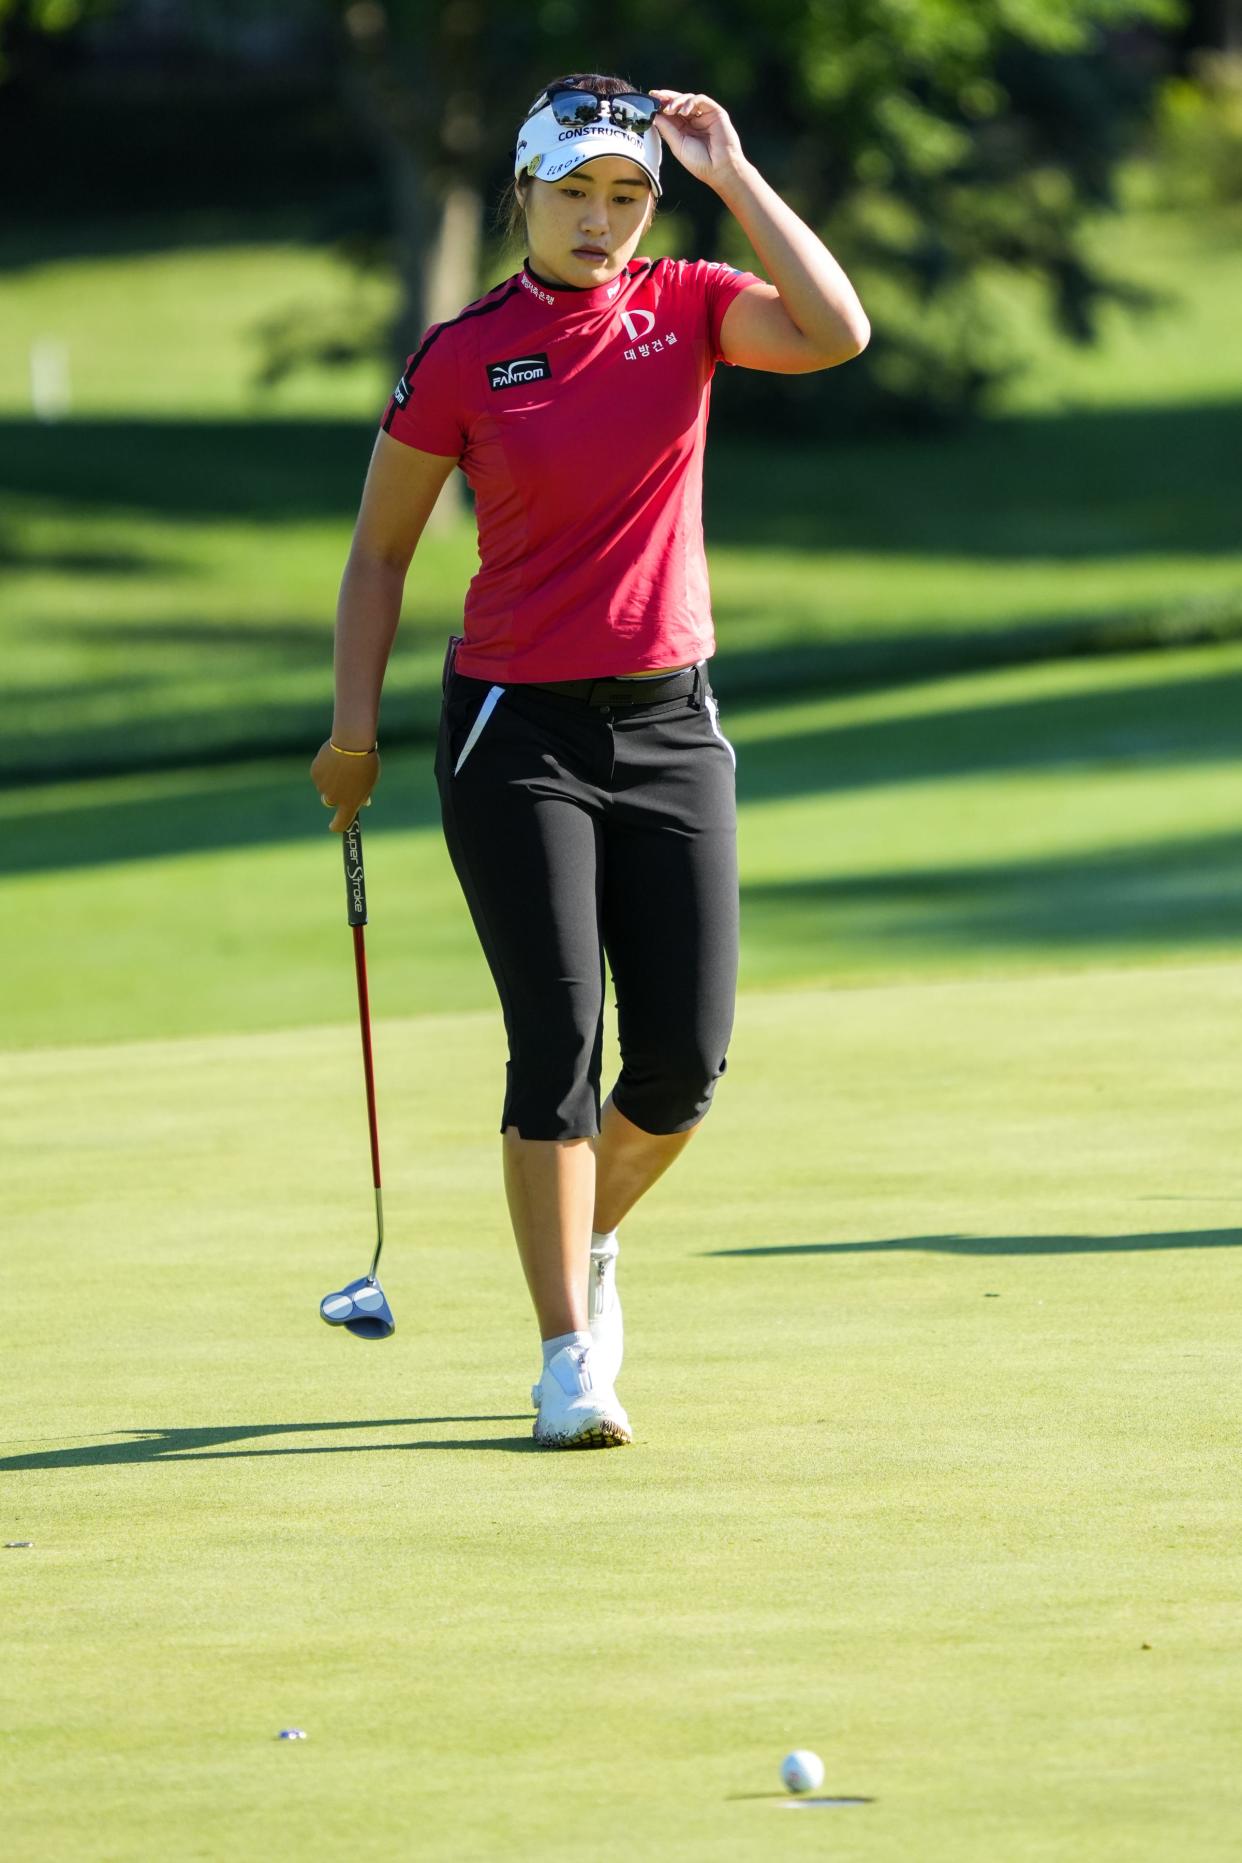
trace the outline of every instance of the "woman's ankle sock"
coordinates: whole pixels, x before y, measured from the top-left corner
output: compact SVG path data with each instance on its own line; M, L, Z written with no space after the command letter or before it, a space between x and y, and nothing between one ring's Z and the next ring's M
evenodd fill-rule
M542 1341L543 1367L545 1371L554 1357L567 1346L588 1347L593 1343L590 1331L572 1331Z

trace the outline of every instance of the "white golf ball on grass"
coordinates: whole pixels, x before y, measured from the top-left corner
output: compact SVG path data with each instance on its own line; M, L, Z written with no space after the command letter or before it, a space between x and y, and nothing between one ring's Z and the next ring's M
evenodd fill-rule
M788 1754L782 1762L780 1770L782 1781L789 1792L796 1794L802 1794L818 1790L824 1782L825 1772L823 1762L816 1753L805 1749L797 1749Z

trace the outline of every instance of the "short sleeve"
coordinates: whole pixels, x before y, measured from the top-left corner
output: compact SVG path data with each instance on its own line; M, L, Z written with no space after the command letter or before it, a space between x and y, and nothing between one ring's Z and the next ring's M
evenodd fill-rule
M720 332L725 313L736 297L749 286L763 282L756 274L717 262L701 261L701 268L707 316L709 351L713 364L726 361L720 350Z
M460 396L460 372L455 334L447 324L432 325L425 334L417 351L410 357L388 403L382 422L383 430L402 443L429 453L460 459L467 445Z

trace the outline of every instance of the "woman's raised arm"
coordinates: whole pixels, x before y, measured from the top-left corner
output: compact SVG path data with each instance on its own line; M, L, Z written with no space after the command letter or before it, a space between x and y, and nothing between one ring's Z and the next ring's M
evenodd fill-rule
M849 278L819 238L780 197L744 155L738 134L723 106L705 94L653 89L649 94L661 100L662 110L655 120L657 130L686 170L714 189L738 221L773 282L753 284L734 298L721 321L720 348L727 363L763 371L793 374L829 368L860 354L870 339L870 324Z

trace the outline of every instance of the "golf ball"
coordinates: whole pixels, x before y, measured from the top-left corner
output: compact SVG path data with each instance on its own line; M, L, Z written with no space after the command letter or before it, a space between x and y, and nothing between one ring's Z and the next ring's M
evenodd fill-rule
M800 1794L817 1790L823 1784L825 1773L823 1762L815 1752L799 1748L788 1754L782 1762L780 1770L782 1780L785 1786L791 1793Z
M280 1730L278 1737L281 1740L301 1740L307 1737L305 1731L297 1728L289 1728Z

